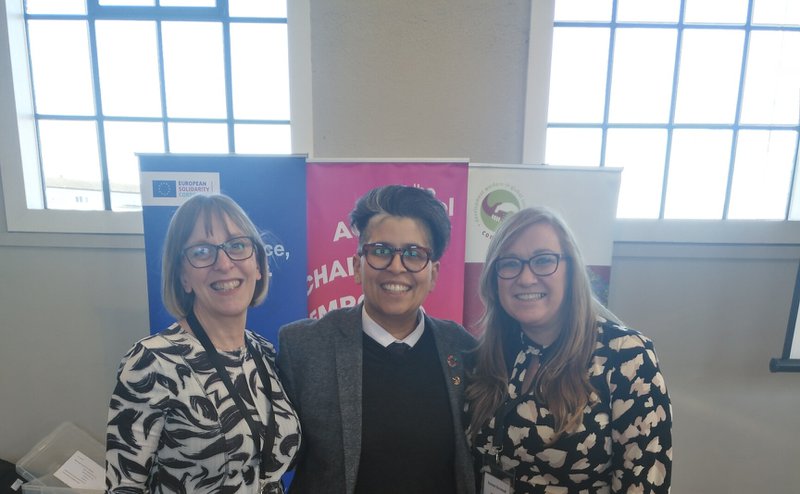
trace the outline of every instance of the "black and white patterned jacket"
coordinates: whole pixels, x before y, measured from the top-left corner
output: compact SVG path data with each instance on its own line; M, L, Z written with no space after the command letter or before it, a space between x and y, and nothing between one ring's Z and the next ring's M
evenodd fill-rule
M175 323L168 329L138 341L121 361L117 382L110 403L106 445L106 487L108 492L123 493L163 492L220 493L241 493L260 492L260 454L256 452L251 432L199 341ZM265 481L276 483L289 468L300 444L300 428L296 413L288 400L274 370L275 352L271 342L247 330L246 336L261 355L249 355L247 349L219 353L235 387L240 390L246 406L257 423L265 424L272 406L277 432ZM253 358L265 358L271 383L271 396L267 399Z

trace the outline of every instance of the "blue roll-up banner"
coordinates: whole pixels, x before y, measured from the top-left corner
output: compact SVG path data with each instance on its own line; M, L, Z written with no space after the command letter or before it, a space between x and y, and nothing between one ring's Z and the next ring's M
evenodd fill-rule
M277 330L282 325L307 316L306 274L307 262L306 237L306 156L251 156L229 155L212 156L180 155L140 155L141 188L150 324L151 333L159 332L175 321L164 307L161 298L161 258L164 239L170 219L179 205L194 195L220 193L230 196L242 207L264 236L269 259L271 276L266 302L248 312L247 327L277 345Z

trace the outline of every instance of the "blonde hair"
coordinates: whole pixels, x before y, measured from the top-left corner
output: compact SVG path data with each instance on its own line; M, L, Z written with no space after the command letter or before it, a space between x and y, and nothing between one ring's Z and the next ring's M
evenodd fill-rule
M565 296L560 309L563 327L553 346L551 356L538 371L538 385L534 392L536 397L546 403L555 420L554 440L564 433L575 432L580 425L584 411L594 390L590 383L587 369L597 338L597 318L601 315L613 320L617 320L593 295L585 264L573 235L564 221L553 211L544 207L530 207L522 210L505 219L491 240L480 280L480 295L485 308L478 325L484 330L480 345L476 352L475 368L466 391L471 413L469 435L473 439L478 431L493 415L507 395L508 372L504 356L504 347L520 334L521 326L503 308L499 301L497 277L494 268L495 261L528 227L543 223L552 226L558 236L565 262L561 265L567 270Z
M263 302L267 295L269 279L269 274L265 244L258 230L241 207L229 197L221 195L195 195L180 206L171 219L164 244L162 259L162 300L167 310L178 319L185 317L192 308L194 301L194 294L185 292L181 283L181 274L183 267L183 250L197 223L202 221L207 233L211 233L212 218L218 218L224 225L226 217L246 236L252 238L256 249L255 255L261 277L256 283L254 293L250 303L251 308Z

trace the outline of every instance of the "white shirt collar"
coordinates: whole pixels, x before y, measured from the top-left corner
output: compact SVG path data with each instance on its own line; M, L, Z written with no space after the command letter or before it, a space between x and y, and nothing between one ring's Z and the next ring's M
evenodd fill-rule
M411 347L414 347L421 337L424 331L424 311L421 306L419 310L420 316L418 324L412 332L402 340L398 340L370 317L367 313L365 307L362 306L362 329L367 335L384 347L388 347L391 343L398 342L405 343Z

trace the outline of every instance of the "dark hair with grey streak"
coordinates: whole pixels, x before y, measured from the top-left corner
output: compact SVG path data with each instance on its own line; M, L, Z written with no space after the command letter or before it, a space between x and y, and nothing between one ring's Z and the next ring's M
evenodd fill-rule
M350 223L359 235L359 248L369 239L368 225L371 218L382 214L413 219L421 222L424 226L431 244L432 253L432 261L438 261L442 256L450 239L451 225L447 212L443 204L428 190L410 186L392 185L374 188L358 199L354 208L350 214Z
M212 218L218 218L224 225L227 217L243 234L253 239L256 250L255 255L261 277L256 283L250 306L253 307L261 303L266 297L269 279L269 275L265 245L259 232L242 208L230 198L224 195L195 195L180 206L171 219L165 239L162 261L162 299L167 310L178 319L185 317L189 312L194 302L194 294L185 292L181 283L181 272L186 266L183 262L185 245L197 224L201 221L207 234L212 234ZM186 269L197 269L190 266Z

